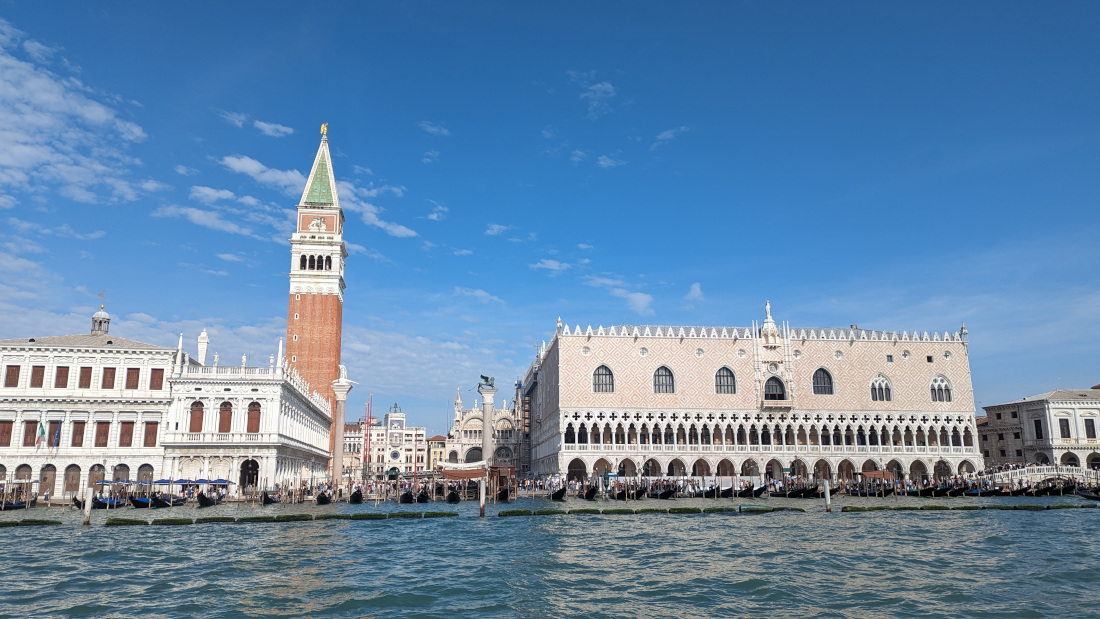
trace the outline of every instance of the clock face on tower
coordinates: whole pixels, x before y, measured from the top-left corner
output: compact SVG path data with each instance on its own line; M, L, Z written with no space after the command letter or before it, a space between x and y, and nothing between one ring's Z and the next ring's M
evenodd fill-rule
M400 452L396 450L393 450L390 455L392 460L398 460L400 457Z

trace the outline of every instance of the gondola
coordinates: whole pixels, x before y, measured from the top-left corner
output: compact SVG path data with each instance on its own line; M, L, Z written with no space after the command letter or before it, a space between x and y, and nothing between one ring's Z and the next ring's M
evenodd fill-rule
M958 488L954 488L949 490L947 496L953 497L957 497L962 495L965 493L966 489L962 487Z
M732 498L734 494L734 490L733 486L729 486L731 487L721 490L719 494L719 498Z
M349 504L359 504L363 503L363 496L362 491L357 489L349 497Z
M159 508L176 507L184 505L186 503L186 499L182 497L170 497L170 500L166 500L158 496L153 496L151 499L152 508Z
M123 499L93 499L92 504L92 509L117 509L125 507L126 503Z
M590 501L595 500L596 495L598 491L598 487L593 486L589 488L584 492L583 498Z
M79 510L84 508L84 503L82 500L78 499L74 495L72 499L72 503L75 508Z
M416 496L416 503L427 503L432 501L426 489L422 489Z
M331 503L332 499L331 495L327 492L322 491L317 494L315 498L316 505L327 505Z
M413 494L409 491L405 491L399 496L398 501L401 504L411 504L415 502L415 498Z
M497 494L497 502L508 502L509 496L509 487L504 487L500 488Z
M16 501L4 501L0 502L0 510L7 511L27 508L27 503L23 500ZM31 499L30 503L30 507L36 507L37 503L37 497Z
M613 495L615 500L623 501L627 501L627 494L626 490L620 490Z
M461 499L458 492L452 489L446 495L446 502L452 504L460 503Z
M564 485L561 489L556 490L551 493L551 500L556 501L564 501L564 499L567 489Z
M221 502L221 497L216 495L214 498L209 497L204 493L200 492L197 496L198 504L199 507L209 507L217 505Z
M280 503L280 499L271 497L267 491L264 491L261 496L262 505L268 505Z
M809 489L805 489L803 493L800 498L807 499L822 499L825 495L823 489L816 488ZM832 492L829 493L832 495Z
M673 498L676 493L676 489L669 489L660 492L657 497L660 500L668 500Z
M1100 494L1081 489L1078 489L1076 493L1079 497L1090 500L1095 501L1100 501Z
M926 487L928 488L923 488L911 490L906 491L906 496L913 497L931 497L935 495L936 488L932 487Z
M702 498L711 499L715 498L718 491L717 486L703 491Z
M894 493L894 488L876 489L863 489L853 488L848 491L849 496L866 497L884 497L889 496Z
M770 492L770 496L774 498L801 498L804 494L806 490L804 489L790 489L783 491L774 491Z
M152 503L151 498L147 497L130 497L130 504L135 508L149 508L153 507Z

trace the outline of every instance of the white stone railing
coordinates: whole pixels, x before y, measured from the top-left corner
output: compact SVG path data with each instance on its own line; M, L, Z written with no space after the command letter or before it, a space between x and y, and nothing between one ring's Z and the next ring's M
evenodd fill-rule
M841 453L857 455L862 454L953 454L978 456L977 446L952 446L948 447L932 446L849 445L767 445L755 444L751 445L739 444L677 444L563 443L562 451L624 451L647 452L679 452L683 453L702 452L760 452L783 453Z

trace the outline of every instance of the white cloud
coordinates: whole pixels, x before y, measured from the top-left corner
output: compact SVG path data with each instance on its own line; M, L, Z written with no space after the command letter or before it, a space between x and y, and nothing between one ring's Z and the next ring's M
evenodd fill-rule
M29 39L23 42L23 50L35 61L42 64L49 63L52 59L53 54L58 50L34 40Z
M447 207L432 200L428 200L434 205L433 211L426 216L426 219L434 221L440 221L444 219L446 214L449 210Z
M458 256L463 256L472 255L474 252L468 249L458 249L453 252L453 255Z
M557 137L557 131L552 127L549 126L542 129L541 132L542 137L546 139L552 139Z
M139 187L144 190L150 192L172 190L172 186L152 179L148 179L139 183Z
M499 235L508 230L512 228L512 226L503 225L494 223L490 223L484 233L486 235L495 236Z
M220 117L227 123L242 129L244 124L248 120L248 115L243 113L230 112L222 110L217 110Z
M0 194L0 209L9 209L14 207L18 202L13 196Z
M222 165L231 171L245 174L260 184L280 190L286 195L298 198L304 190L306 178L302 173L296 170L280 170L268 167L251 157L239 155L225 156L219 161Z
M617 167L626 164L626 161L618 159L605 155L601 155L597 160L597 165L601 168L607 169Z
M573 164L577 164L587 158L587 154L583 151L579 150L573 150L570 156L570 160Z
M434 162L438 160L440 154L438 150L432 149L433 150L426 151L422 157L421 161L425 164L429 164Z
M689 292L685 295L684 299L692 302L705 300L705 298L699 282L694 282L690 287Z
M153 211L152 215L156 217L175 218L182 218L194 224L214 230L256 238L260 238L249 228L225 219L218 212L174 205L161 206Z
M607 102L616 95L616 88L610 83L605 81L589 86L586 91L580 93L580 98L588 101L588 111L586 118L593 120L610 111L610 107Z
M492 301L503 304L503 300L481 289L471 289L459 287L454 287L454 295L472 297L484 303Z
M263 122L259 120L255 120L252 125L266 135L273 137L283 137L291 134L295 131L290 127L285 126L280 124Z
M237 254L224 253L216 254L215 256L222 260L232 262L243 262L244 258Z
M365 167L357 165L352 166L354 174L363 174L371 176L374 174L372 169Z
M360 254L370 258L386 262L392 262L386 256L375 250L366 248L365 246L350 242L345 241L345 246L349 254L355 255Z
M655 315L654 311L650 306L653 300L651 295L639 292L633 292L620 288L614 288L609 292L616 297L626 299L627 303L631 310L640 315L644 316Z
M552 275L557 275L569 269L572 265L555 260L549 259L541 259L539 262L529 265L530 268L535 269L544 269L550 271Z
M430 134L442 136L450 136L451 132L443 126L435 124L425 120L418 123L418 125L421 129Z
M190 191L189 198L203 203L209 205L220 200L234 200L235 194L228 190L221 189L221 190L203 186L193 186Z
M193 175L198 173L198 170L182 165L176 165L173 169L177 174L185 176Z
M587 276L585 279L585 284L590 286L601 287L625 287L627 284L622 279L597 276Z
M665 143L674 139L678 136L691 130L686 126L681 126L664 131L660 133L656 136L656 141L651 145L650 150L654 150Z
M583 250L590 250L594 248L592 245L583 243L577 245L577 248Z

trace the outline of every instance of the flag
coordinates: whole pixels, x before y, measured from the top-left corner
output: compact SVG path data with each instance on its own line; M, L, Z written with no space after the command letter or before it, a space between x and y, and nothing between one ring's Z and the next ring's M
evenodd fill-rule
M57 447L59 446L61 427L61 423L58 423L55 433L53 441L53 446Z
M44 423L40 421L38 425L38 431L35 443L36 450L37 451L46 437L46 432Z

